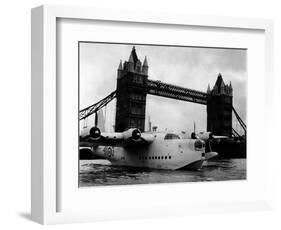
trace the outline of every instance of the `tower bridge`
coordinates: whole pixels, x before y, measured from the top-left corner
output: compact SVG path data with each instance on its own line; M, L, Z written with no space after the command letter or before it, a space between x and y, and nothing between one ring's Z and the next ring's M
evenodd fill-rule
M213 88L208 87L207 92L203 92L154 80L148 79L148 70L149 68L146 56L143 63L139 60L134 46L129 57L128 61L120 62L117 72L117 89L100 101L80 111L79 118L82 120L95 113L115 98L117 101L116 105L115 128L115 132L121 132L129 128L137 128L144 132L145 122L146 98L148 94L189 102L206 105L207 117L207 131L209 131L216 135L232 136L233 132L236 136L238 134L232 127L232 110L246 134L246 126L233 107L233 91L231 83L229 84L225 84L221 74L218 75L216 82Z

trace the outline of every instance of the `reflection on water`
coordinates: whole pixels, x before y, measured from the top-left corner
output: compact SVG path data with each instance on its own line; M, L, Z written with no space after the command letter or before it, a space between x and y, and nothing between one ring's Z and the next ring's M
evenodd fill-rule
M84 187L90 186L111 185L139 184L158 183L181 182L210 181L237 180L246 179L246 159L226 159L220 160L210 161L199 170L197 171L177 170L173 171L169 170L159 170L139 168L114 166L110 165L108 161L104 160L80 160L80 171L79 178L80 182L79 186Z

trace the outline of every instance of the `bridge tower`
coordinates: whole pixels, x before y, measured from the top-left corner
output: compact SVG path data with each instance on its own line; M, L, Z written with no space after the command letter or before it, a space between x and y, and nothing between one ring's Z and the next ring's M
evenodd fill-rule
M222 135L231 137L232 133L232 111L233 91L231 83L228 85L224 83L223 79L221 74L219 74L213 89L210 89L210 86L208 86L207 93L207 131L209 131L216 135Z
M123 63L120 61L119 67L117 73L117 83L116 96L117 102L116 107L115 130L117 132L121 132L129 128L137 128L144 132L145 126L145 118L146 100L147 90L148 68L147 58L145 57L143 64L138 58L135 47L133 47L128 60Z

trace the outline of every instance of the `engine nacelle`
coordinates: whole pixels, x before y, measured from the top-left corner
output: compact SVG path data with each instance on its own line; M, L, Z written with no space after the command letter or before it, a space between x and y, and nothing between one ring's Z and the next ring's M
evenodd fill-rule
M132 128L128 130L123 132L123 137L125 140L131 138L136 141L140 139L141 137L141 131L138 129L134 129Z
M213 134L210 132L199 132L197 136L198 136L199 139L206 141L212 139L213 139Z
M195 132L192 132L191 135L191 139L197 139L197 136Z
M91 137L96 140L100 138L101 134L101 132L99 128L97 127L93 127L89 130L91 131L89 132Z

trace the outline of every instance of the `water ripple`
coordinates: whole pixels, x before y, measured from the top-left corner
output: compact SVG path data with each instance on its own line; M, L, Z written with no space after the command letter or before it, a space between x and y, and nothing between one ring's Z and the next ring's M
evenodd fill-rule
M206 165L197 171L178 170L174 171L170 170L157 170L140 168L113 166L107 161L102 162L94 160L80 160L80 169L79 178L80 182L79 186L84 187L92 186L111 185L141 184L156 183L188 182L205 181L214 181L237 180L246 179L246 159L229 159L225 160L221 160L211 161Z

